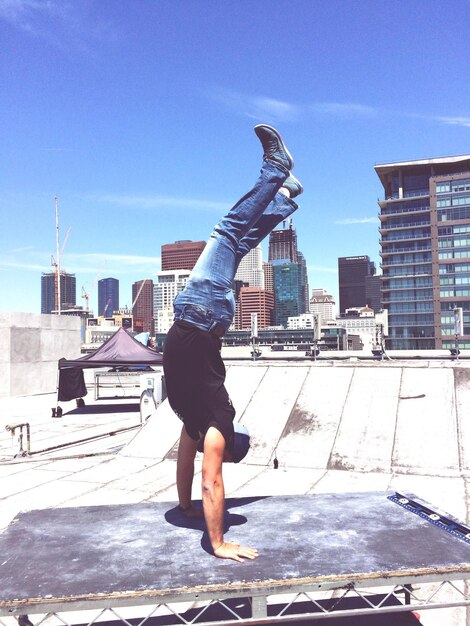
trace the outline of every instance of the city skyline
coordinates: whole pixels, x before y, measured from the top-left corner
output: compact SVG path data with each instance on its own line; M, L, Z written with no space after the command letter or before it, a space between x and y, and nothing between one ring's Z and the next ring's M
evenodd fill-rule
M51 271L51 255L56 256L54 197L59 197L61 268L77 277L77 306L86 302L79 297L83 286L90 295L90 309L98 310L97 280L111 275L120 281L121 306L132 305L132 283L147 278L154 280L161 268L160 245L179 240L206 241L216 220L254 184L262 155L252 126L263 121L279 128L296 161L294 173L306 188L294 217L299 246L306 258L310 288L323 287L338 300L337 258L368 254L380 273L378 199L384 195L374 164L468 153L470 143L469 88L465 79L469 64L465 28L470 16L470 5L464 0L454 1L445 21L433 19L443 8L434 0L399 1L387 7L373 2L300 0L287 10L285 1L272 0L268 15L262 3L221 3L209 0L210 10L201 13L196 2L142 0L136 8L128 2L10 1L0 5L3 142L0 148L3 166L0 187L1 232L0 237L0 311L41 312L40 275ZM263 242L263 260L267 259L267 241Z

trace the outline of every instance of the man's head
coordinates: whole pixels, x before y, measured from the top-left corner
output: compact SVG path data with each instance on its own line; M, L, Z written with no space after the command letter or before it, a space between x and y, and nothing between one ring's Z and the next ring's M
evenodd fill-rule
M234 426L234 431L233 442L231 448L231 455L233 463L238 463L245 457L249 450L250 446L250 437L248 429L243 424L237 423Z
M248 429L243 425L238 423L234 423L234 434L230 441L230 445L225 447L224 462L230 462L239 463L246 455L250 447L250 437ZM204 444L205 436L203 435L199 440L197 449L200 453L204 451Z

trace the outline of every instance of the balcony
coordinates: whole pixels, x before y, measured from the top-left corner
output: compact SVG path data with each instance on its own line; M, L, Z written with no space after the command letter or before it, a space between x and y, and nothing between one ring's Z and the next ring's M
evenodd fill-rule
M401 231L397 231L397 233L386 237L382 237L381 242L382 244L391 242L400 241L406 241L417 240L430 239L431 237L430 233L422 234L421 235L417 234L413 234L405 235Z
M417 246L412 248L408 247L395 247L383 248L379 255L382 257L399 253L405 253L426 252L432 252L431 241L427 245L423 246ZM381 241L382 246L393 242Z
M405 214L412 214L429 213L430 209L430 206L415 207L397 208L393 206L387 208L383 208L381 213L378 214L378 216L381 221L386 219L392 216L397 216Z
M389 273L387 272L383 274L383 280L387 280L401 278L415 277L417 276L424 277L428 277L432 276L432 271L427 270L425 271L407 271L399 270L395 273Z
M398 297L394 297L392 293L388 296L382 296L382 304L387 304L407 302L432 302L432 296L422 297L415 296L413 297L406 297L402 296Z
M380 268L383 269L389 267L404 265L408 266L415 265L423 265L428 264L432 262L431 255L428 259L416 260L395 260L387 262L380 263Z
M430 227L430 220L421 221L409 223L397 224L387 226L385 225L378 226L378 229L381 234L391 231L393 231L418 227Z

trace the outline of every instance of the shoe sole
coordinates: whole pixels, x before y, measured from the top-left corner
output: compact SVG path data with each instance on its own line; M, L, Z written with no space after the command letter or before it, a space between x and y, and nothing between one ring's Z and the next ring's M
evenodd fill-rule
M254 127L255 132L259 139L261 140L258 134L257 129L263 129L261 128L269 129L276 136L286 155L291 164L288 168L289 170L293 169L294 165L294 161L292 156L286 146L279 132L274 127L264 124L259 124Z

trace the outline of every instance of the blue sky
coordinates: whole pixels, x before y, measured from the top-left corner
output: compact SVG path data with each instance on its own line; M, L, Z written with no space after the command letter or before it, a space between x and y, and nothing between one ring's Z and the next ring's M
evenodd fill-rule
M61 261L62 268L77 275L77 304L82 286L91 294L90 305L97 307L96 279L112 276L120 279L120 305L131 304L131 284L138 279L154 277L160 269L160 245L180 239L206 239L219 216L250 188L257 176L261 160L261 147L251 128L262 121L279 127L296 161L294 172L306 188L293 222L308 265L310 287L324 287L337 296L337 257L366 254L379 263L378 199L383 191L373 168L376 163L470 153L470 91L469 0L393 0L388 3L363 0L0 0L0 106L2 137L0 144L0 311L40 312L40 277L55 255L55 194L59 198L61 242L70 229Z

